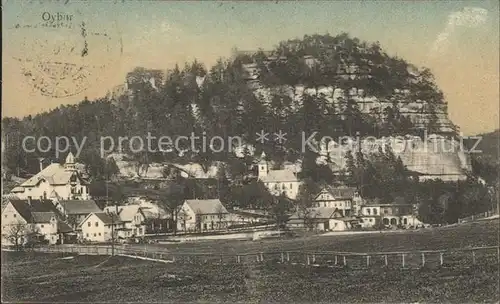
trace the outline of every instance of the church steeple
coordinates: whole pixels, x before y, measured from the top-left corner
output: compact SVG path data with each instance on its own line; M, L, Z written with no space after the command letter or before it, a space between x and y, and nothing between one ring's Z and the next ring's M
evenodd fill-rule
M268 164L266 160L266 156L265 152L262 152L259 163L258 164L258 178L261 178L267 176L268 172Z
M75 168L75 159L73 154L71 153L73 152L69 152L66 158L65 163L64 165L65 169L70 170L74 170Z

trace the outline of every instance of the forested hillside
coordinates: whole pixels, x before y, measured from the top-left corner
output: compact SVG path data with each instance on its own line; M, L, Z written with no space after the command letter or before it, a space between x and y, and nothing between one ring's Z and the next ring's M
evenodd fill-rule
M377 137L401 135L422 136L424 132L454 137L456 128L440 124L447 121L446 103L429 70L417 68L403 59L389 56L377 43L369 44L343 34L337 36L323 35L306 36L300 40L282 41L273 51L237 52L229 59L221 59L212 67L208 68L196 61L170 69L166 75L142 68L131 71L127 77L125 89L97 100L85 100L75 105L61 106L51 111L19 119L6 117L2 121L4 152L2 162L6 175L25 176L39 171L39 157L56 161L54 149L29 153L22 148L22 140L27 136L55 138L62 135L80 142L86 137L79 161L87 165L87 171L93 181L108 179L118 172L114 160L101 158L101 138L107 136L117 139L123 137L169 136L173 138L194 134L208 138L238 136L256 151L245 148L239 158L228 146L220 152L203 151L200 145L193 150L189 141L180 141L177 150L131 152L128 144L120 151L139 167L154 163L197 163L206 168L218 161L225 164L218 173L216 187L195 185L201 189L182 191L194 197L217 195L227 204L249 207L263 207L271 200L262 183L247 180L256 157L263 151L276 167L285 162L301 162L300 178L303 182L297 202L307 205L321 185L339 182L357 187L365 198L393 202L400 198L420 206L420 216L427 222L451 222L461 216L487 210L492 206L492 195L471 176L467 181L452 183L437 181L421 182L390 149L373 151L373 155L365 155L360 151L347 151L345 169L333 174L327 155L322 163L317 163L318 153L310 150L302 151L303 133L336 138L344 135ZM261 130L287 133L286 141L256 141L256 136ZM123 197L123 191L116 191L117 202ZM298 88L306 92L297 95ZM170 201L181 201L179 197Z
M13 172L35 172L39 169L37 157L54 157L54 151L29 153L23 152L20 146L22 138L28 134L37 137L75 136L79 141L85 136L87 140L80 160L87 162L101 162L98 158L99 138L103 136L145 136L149 132L154 136L188 136L193 132L208 136L240 136L256 147L258 153L264 149L270 158L279 162L286 160L294 161L305 156L300 153L301 133L310 134L315 131L333 138L343 135L376 135L418 134L423 130L414 126L409 118L399 112L401 100L412 101L425 100L430 108L444 103L442 93L437 87L429 70L416 68L402 59L388 56L378 44L369 44L343 34L338 36L322 35L305 36L303 40L284 41L269 55L257 51L253 56L238 54L230 59L221 59L210 70L197 61L170 70L163 80L154 84L140 79L141 68L130 74L136 76L134 86L129 86L129 91L114 101L107 98L91 101L85 100L76 105L62 106L48 112L22 118L4 118L2 122L6 142L5 165ZM304 95L301 101L293 100L286 94L274 93L269 103L261 99L248 84L246 72L242 66L249 62L256 62L261 71L261 80L266 86L300 84L316 87L333 84L345 93L336 103L328 102L322 94ZM234 156L226 150L220 153L199 153L189 152L181 157L176 153L138 153L134 156L145 161L194 161L205 164L218 160L228 160ZM348 92L352 87L363 91L365 95L375 96L388 105L377 113L363 113L356 101ZM255 142L255 133L263 129L269 132L281 130L287 134L286 146L269 142L263 145ZM439 128L431 118L426 126L430 133L439 132ZM345 67L357 68L356 77L346 77ZM315 64L311 65L304 55L313 56Z

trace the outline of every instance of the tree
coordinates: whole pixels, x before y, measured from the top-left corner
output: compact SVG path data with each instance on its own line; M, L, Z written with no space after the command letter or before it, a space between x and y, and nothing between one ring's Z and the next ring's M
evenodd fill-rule
M292 206L291 205L290 201L283 195L278 197L273 197L273 205L270 207L269 212L273 219L276 223L276 227L279 229L280 228L285 228L287 223L289 219L289 212Z
M114 159L115 158L110 157L105 160L105 176L106 180L110 180L114 177L118 175L120 172L119 168L116 163Z
M222 229L222 223L226 215L226 211L224 207L221 205L219 205L216 210L216 216L218 220L218 229Z
M186 224L188 217L188 213L182 208L180 208L180 212L179 210L177 217L179 223L179 220L182 224L183 230L185 233L187 229ZM174 231L176 230L177 224L175 223L174 222L175 226Z
M165 189L160 193L159 200L159 205L165 209L169 213L173 223L173 231L175 236L177 231L178 215L181 210L182 205L185 199L185 185L181 183L183 180L181 179L172 183Z
M230 182L227 176L226 167L220 164L218 169L217 176L217 197L223 204L227 206L231 205L232 201L231 200L231 195Z
M28 232L28 229L27 224L21 223L20 222L9 225L6 231L6 237L9 242L14 245L15 250L21 250L22 245L27 241L26 236Z
M69 226L75 230L76 230L77 227L79 223L76 215L69 215L66 217L66 221Z
M266 187L261 181L253 180L247 184L239 185L233 185L231 188L231 199L234 205L243 208L248 208L266 210L271 206L272 202L272 196Z

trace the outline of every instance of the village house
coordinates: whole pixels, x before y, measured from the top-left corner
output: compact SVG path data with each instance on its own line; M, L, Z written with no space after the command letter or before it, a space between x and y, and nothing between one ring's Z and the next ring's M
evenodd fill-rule
M123 223L123 227L121 227L120 232L118 236L121 238L138 237L143 237L148 231L148 219L155 219L154 215L144 208L139 205L135 204L134 205L116 206L109 206L104 208L104 213L117 215L120 222Z
M293 229L308 229L318 231L343 231L351 228L351 218L343 217L342 213L338 208L324 207L313 207L293 214L287 224L287 226Z
M231 222L231 216L219 199L191 199L185 201L181 207L178 215L177 226L179 231L202 231L226 229Z
M407 227L415 227L423 224L416 216L414 210L414 206L410 204L399 203L389 204L381 203L377 200L367 203L361 207L360 222L362 227L372 227L381 224L388 228Z
M75 158L71 152L67 155L64 166L54 162L45 168L42 168L42 163L40 163L41 171L24 182L11 190L12 195L20 199L40 199L57 198L70 200L79 199L90 199L88 184L76 167Z
M2 212L2 244L7 245L15 245L16 239L18 244L23 244L29 241L45 241L51 244L64 243L65 235L73 231L63 220L61 215L50 200L24 200L10 199Z
M357 214L357 210L359 207L359 203L361 199L356 189L351 187L344 187L346 186L339 187L325 186L316 196L313 201L313 207L322 207L337 208L341 212L342 216L351 216Z
M277 170L269 170L268 162L264 159L266 158L264 151L258 164L258 179L262 181L271 194L278 196L282 195L282 194L291 199L296 199L299 190L300 182L295 172L289 169Z
M124 234L125 228L125 223L121 222L119 218L115 214L111 213L110 214L103 212L90 213L79 225L80 237L80 241L95 242L110 242L113 238L117 239Z
M101 212L101 210L94 200L53 200L54 204L59 211L64 217L66 221L72 228L76 230L80 223L85 219L88 214L97 212Z

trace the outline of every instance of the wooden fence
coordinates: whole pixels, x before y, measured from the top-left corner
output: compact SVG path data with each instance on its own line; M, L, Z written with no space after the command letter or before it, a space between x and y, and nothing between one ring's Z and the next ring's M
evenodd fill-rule
M495 211L490 211L477 214L462 218L458 219L458 223L460 224L463 223L470 222L487 218L498 214L498 210L493 210Z
M116 246L114 250L114 254L133 258L155 260L162 262L197 264L248 264L271 263L324 267L322 266L358 269L365 269L379 267L412 269L421 268L452 267L468 267L481 264L500 264L500 246L494 246L445 250L428 250L385 252L375 252L365 253L325 251L321 252L305 251L289 251L259 252L235 254L193 253L175 253L163 251L153 251L127 248ZM73 254L88 255L112 255L112 246L48 246L34 249L37 251L44 252L59 253L63 255Z

